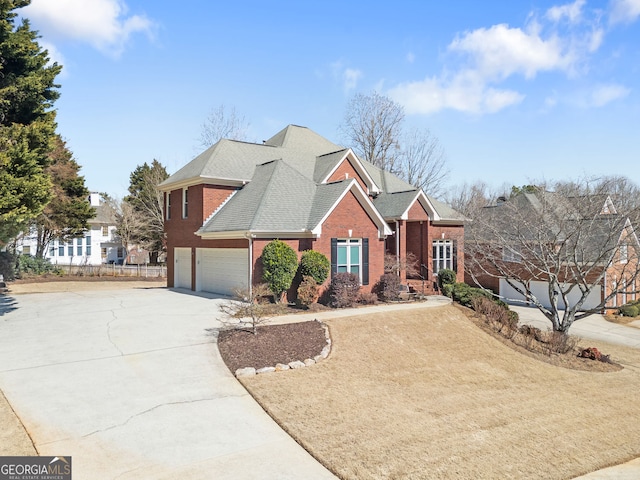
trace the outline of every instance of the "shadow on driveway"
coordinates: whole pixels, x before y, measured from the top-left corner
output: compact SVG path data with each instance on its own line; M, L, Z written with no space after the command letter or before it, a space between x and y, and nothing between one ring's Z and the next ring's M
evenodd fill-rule
M17 309L18 308L18 304L15 298L5 295L0 294L0 316L3 316Z

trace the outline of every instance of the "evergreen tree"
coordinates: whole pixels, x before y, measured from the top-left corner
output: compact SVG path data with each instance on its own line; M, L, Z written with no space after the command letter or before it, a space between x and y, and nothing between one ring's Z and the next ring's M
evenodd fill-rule
M45 170L52 150L55 127L55 112L52 108L54 101L59 97L58 86L54 82L62 67L54 63L49 65L48 53L37 42L38 34L31 29L28 20L23 20L20 25L15 26L16 10L29 4L29 0L0 0L0 247L26 226L30 220L42 213L52 194L51 182Z
M36 219L34 226L38 234L36 256L42 258L51 240L57 238L64 241L75 237L82 236L84 231L88 229L88 220L94 217L96 212L87 200L89 192L85 185L84 177L78 175L80 168L60 136L56 135L53 142L55 146L50 156L50 164L45 170L50 176L52 183L53 198L40 215Z

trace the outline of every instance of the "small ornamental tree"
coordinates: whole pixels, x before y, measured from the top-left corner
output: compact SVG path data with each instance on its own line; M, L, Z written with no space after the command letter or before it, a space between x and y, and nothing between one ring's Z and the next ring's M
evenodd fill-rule
M325 255L320 252L313 250L308 250L303 253L300 262L299 269L301 277L310 276L312 277L318 285L323 284L328 277L330 270L330 261Z
M288 245L277 239L268 243L265 247L262 254L263 272L263 279L268 285L271 291L274 295L275 301L279 302L282 294L290 288L296 273L298 266L298 261L296 252Z

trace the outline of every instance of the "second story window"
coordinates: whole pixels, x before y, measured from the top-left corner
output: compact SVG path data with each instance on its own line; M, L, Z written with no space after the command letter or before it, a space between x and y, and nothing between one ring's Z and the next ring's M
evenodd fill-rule
M108 230L108 226L104 225L103 225L101 229L101 232L103 237L107 237L109 234Z
M182 207L183 205L182 213L182 217L184 218L188 218L188 188L184 188L183 191L183 198Z

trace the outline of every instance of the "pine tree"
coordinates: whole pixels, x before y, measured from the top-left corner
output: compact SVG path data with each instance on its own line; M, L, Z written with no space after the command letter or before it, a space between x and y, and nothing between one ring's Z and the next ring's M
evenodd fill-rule
M0 0L0 247L26 226L30 220L41 214L52 196L51 180L45 171L52 149L56 125L53 104L59 96L58 86L54 82L62 67L54 63L50 65L47 51L42 49L37 41L37 32L31 30L28 20L24 19L20 25L15 26L16 10L29 4L29 0Z

